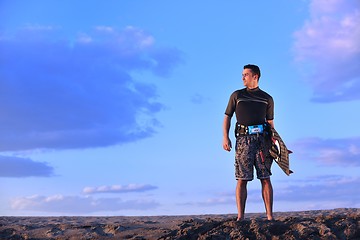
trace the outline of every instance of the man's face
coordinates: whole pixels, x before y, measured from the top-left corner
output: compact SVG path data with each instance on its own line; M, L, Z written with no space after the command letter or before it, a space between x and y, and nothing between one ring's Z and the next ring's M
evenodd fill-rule
M254 87L257 82L257 75L253 74L251 70L252 69L244 69L242 74L242 78L244 85L244 86L249 87Z

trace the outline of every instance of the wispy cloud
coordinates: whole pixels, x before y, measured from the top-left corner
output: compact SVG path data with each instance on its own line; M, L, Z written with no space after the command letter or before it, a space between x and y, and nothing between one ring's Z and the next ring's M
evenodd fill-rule
M231 191L232 192L223 192L214 194L213 196L203 200L197 201L192 201L183 203L179 203L179 205L191 206L204 207L208 207L222 205L235 205L236 203L235 196L235 192ZM255 199L260 200L259 196L261 196L261 191L257 189L249 189L247 195L249 199L252 199L249 201L257 200Z
M195 94L192 96L191 95L191 99L190 99L193 104L202 104L207 101L209 100L207 98L200 94L197 93Z
M208 198L202 201L194 201L182 203L177 204L179 205L189 206L206 207L222 205L231 205L235 204L235 201L234 196L218 196L216 197Z
M299 140L294 143L292 149L296 152L296 156L302 159L309 159L312 161L317 161L323 165L333 166L348 167L360 166L360 137L352 137L354 138L336 139L307 138Z
M137 192L143 192L158 189L156 188L158 187L147 184L131 184L127 185L116 185L108 186L90 187L86 187L83 189L83 193L86 194L106 193L118 193Z
M350 206L360 201L360 190L358 187L360 183L360 178L349 177L337 175L333 175L329 176L319 176L310 178L303 181L298 181L290 183L288 186L277 190L276 197L277 200L281 201L298 202L304 201L327 202L325 201L333 202L337 202L348 203Z
M177 49L157 46L154 37L141 29L134 27L127 27L120 30L110 27L97 27L93 32L80 34L71 38L65 38L57 28L35 26L37 27L28 27L14 36L0 36L1 65L0 70L0 108L2 115L0 119L0 125L7 127L0 129L0 151L11 151L44 148L58 149L95 147L126 143L151 136L159 126L159 122L156 118L156 114L163 109L163 104L157 101L157 90L156 85L138 81L132 77L132 73L138 71L147 71L162 77L168 76L171 72L181 61L181 54Z
M338 175L322 175L308 178L300 181L298 180L287 180L287 186L278 187L274 182L274 202L286 202L286 205L292 205L296 203L297 210L305 210L313 208L324 209L338 207L353 207L359 206L360 198L360 190L358 187L360 183L360 177L350 177ZM235 194L232 190L231 192L218 193L207 199L203 200L189 202L178 204L180 205L202 207L209 207L223 205L235 205ZM257 204L263 202L260 189L249 189L247 200L248 204ZM317 202L317 205L312 204Z
M14 198L11 202L11 209L16 210L34 211L58 214L87 214L106 211L114 212L112 211L131 210L144 210L153 209L161 205L155 201L146 199L130 200L123 200L120 198L97 198L89 197L56 195L50 196L46 196L34 195L34 196Z
M306 20L302 28L294 33L295 38L294 49L297 62L306 73L304 77L305 82L312 86L314 94L312 100L319 102L331 102L356 100L360 99L359 90L360 92L360 50L360 13L360 4L358 0L312 0L310 3L310 18Z
M28 158L24 158L7 156L0 156L0 177L11 177L15 178L32 177L49 177L54 175L54 169L45 162L37 162L32 160Z

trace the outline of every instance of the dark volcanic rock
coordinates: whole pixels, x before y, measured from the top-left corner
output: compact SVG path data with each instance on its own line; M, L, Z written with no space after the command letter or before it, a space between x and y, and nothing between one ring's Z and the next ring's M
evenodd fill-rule
M332 210L275 213L275 221L267 221L262 214L248 214L245 220L238 222L235 215L211 215L189 216L164 216L142 217L0 217L0 239L160 239L164 240L181 239L197 239L201 240L214 239L273 239L360 239L360 209L336 209Z

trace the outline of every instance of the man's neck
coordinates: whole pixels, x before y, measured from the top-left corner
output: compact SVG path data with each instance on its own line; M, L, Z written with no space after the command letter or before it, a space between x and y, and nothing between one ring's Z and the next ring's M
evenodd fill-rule
M253 90L259 87L258 86L258 85L254 86L247 86L248 91L249 90Z

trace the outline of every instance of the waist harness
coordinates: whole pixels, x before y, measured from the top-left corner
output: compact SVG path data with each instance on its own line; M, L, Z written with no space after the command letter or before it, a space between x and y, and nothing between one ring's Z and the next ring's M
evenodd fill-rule
M236 123L235 130L235 137L237 137L247 135L260 134L264 134L268 133L269 128L269 124L266 123L262 124L246 126L238 123Z

